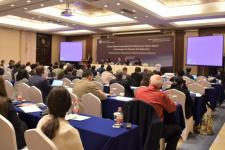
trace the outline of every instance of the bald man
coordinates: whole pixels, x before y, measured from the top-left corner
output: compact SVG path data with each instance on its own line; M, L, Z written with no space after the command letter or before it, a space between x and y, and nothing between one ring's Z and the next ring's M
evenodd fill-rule
M150 85L147 87L142 87L137 90L135 97L137 100L141 100L147 103L152 106L155 110L161 121L163 122L164 118L164 110L168 112L169 113L176 111L176 105L164 92L160 91L161 86L162 88L163 81L160 75L154 75L150 77ZM179 139L181 134L181 130L179 126L175 125L164 125L163 130L162 137L165 138L165 139L167 143L166 150L176 150L177 143Z

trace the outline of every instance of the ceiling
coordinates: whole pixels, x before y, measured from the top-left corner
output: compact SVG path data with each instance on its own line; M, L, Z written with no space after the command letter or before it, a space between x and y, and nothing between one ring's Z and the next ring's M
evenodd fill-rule
M219 26L225 24L225 0L0 0L0 26L16 28L34 31L57 34L64 35L98 34L101 33L133 31L154 31L163 29L186 28L193 28L205 26ZM67 7L71 10L73 15L69 17L62 16L61 14Z

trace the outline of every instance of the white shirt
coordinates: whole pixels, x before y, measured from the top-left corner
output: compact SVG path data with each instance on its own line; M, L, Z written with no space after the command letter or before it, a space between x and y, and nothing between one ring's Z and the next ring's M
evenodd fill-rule
M101 75L101 77L103 84L109 84L109 82L113 79L115 79L115 77L112 73L108 71L104 71Z

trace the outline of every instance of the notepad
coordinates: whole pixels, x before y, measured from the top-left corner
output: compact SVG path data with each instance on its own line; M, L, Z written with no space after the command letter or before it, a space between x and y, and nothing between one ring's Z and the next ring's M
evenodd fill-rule
M29 105L20 107L21 110L26 113L37 112L41 112L42 110L34 104L35 105Z
M65 119L67 120L71 120L82 121L90 118L91 117L85 116L84 116L76 114L69 114L67 115L66 115Z

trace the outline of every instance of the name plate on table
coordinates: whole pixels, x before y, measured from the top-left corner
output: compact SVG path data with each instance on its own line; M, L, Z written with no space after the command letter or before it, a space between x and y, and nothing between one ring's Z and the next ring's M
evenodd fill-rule
M84 116L76 114L69 114L67 115L66 115L65 119L68 120L72 120L81 121L89 119L91 117L85 116Z

